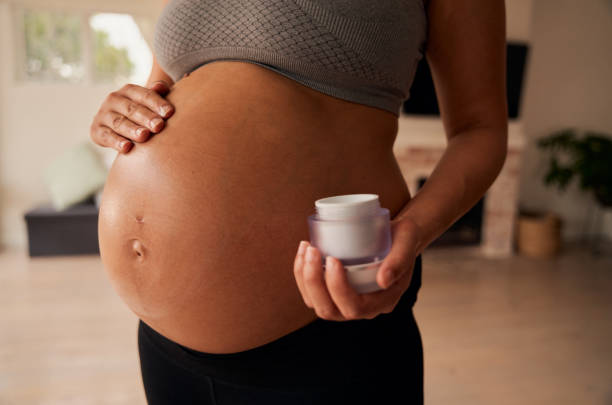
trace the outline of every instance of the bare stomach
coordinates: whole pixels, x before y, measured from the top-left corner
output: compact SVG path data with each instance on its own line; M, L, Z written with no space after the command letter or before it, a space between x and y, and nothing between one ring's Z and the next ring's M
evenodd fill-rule
M176 110L162 131L143 144L136 144L128 154L117 156L108 175L101 202L99 220L99 240L102 259L110 280L120 296L138 317L169 338L192 349L213 353L231 353L250 349L272 341L313 321L317 314L304 304L294 279L293 262L300 240L308 240L307 216L314 212L314 200L333 195L375 192L393 217L411 197L392 151L397 129L397 118L386 111L334 98L315 91L263 67L243 62L218 61L203 66L177 82L167 97Z

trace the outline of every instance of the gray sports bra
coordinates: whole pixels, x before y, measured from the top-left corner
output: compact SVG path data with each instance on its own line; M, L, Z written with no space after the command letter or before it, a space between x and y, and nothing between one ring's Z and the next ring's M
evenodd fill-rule
M399 116L402 104L408 97L418 61L422 58L426 40L427 23L424 0L171 0L164 8L155 26L154 53L161 68L175 81L204 64L217 60L239 60L263 66L311 88L334 97L383 109Z

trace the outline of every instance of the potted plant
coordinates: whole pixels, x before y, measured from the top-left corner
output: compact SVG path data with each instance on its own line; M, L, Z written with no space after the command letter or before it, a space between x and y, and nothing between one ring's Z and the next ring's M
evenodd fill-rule
M612 136L600 133L586 132L582 137L573 129L565 129L538 140L538 148L551 151L549 168L544 179L545 185L556 185L563 191L574 176L578 177L580 188L586 192L591 192L601 207L612 207ZM564 155L567 159L563 164L560 159Z
M548 169L544 176L543 181L546 186L556 186L559 190L564 191L573 178L578 178L579 188L585 192L591 192L598 204L604 209L612 207L612 138L606 134L588 131L581 134L575 129L570 128L555 132L536 141L538 148L549 153L549 160ZM557 253L560 246L561 220L556 213L522 212L519 220L518 239L519 251L525 254L533 256L551 256Z

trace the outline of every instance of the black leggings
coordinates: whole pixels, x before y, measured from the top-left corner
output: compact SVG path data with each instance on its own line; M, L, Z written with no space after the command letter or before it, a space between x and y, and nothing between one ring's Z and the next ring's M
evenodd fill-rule
M206 353L189 349L163 336L143 322L139 321L138 340L141 371L147 400L150 405L164 404L269 405L318 404L423 404L423 353L421 337L412 309L421 283L421 255L416 260L411 284L392 313L379 315L372 320L331 321L319 318L299 329L261 346L241 352L225 354Z

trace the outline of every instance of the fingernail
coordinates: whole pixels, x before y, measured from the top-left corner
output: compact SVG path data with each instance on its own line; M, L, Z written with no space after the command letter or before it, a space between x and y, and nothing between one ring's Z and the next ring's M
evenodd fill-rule
M163 116L165 116L170 112L171 108L170 106L162 106L160 109L160 114Z
M325 266L327 268L331 268L332 264L332 256L328 256L326 257Z
M146 130L147 132L147 129L142 127L138 128L136 132L137 132L137 136L140 137L144 137L145 133Z
M311 246L308 246L306 250L306 253L305 258L307 262L313 262L315 257L314 256L315 252L315 248Z
M301 241L299 245L298 251L298 255L303 255L305 253L307 245L307 242L305 241Z
M131 149L131 142L127 141L122 141L119 146L120 146L120 152L126 153L127 152Z
M159 125L164 121L161 118L157 117L153 119L152 119L150 123L152 129L156 128Z

